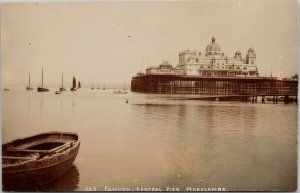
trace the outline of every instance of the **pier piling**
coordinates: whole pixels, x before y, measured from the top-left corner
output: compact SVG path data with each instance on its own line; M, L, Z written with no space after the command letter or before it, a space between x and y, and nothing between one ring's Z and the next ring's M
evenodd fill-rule
M272 97L273 104L279 101L279 96L285 96L285 102L287 103L290 101L289 96L297 96L298 92L298 81L293 79L294 80L287 79L283 80L279 80L275 78L257 77L248 78L232 77L206 77L194 76L172 75L142 75L133 77L131 83L131 90L134 92L172 94L184 94L207 95L212 95L221 100L222 97L233 97L240 98L240 100L251 100L257 102L257 96L262 97L262 102L265 102L266 97ZM293 97L291 100L295 100Z

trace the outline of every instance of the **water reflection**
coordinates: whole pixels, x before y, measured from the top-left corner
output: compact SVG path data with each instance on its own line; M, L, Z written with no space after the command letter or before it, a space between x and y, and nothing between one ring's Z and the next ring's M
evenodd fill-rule
M55 181L48 184L41 189L41 191L73 191L79 188L78 187L78 186L80 178L80 174L78 168L77 169L76 165L72 165L68 171L59 179Z
M31 100L32 96L30 94L32 93L28 92L27 95L27 104L26 102L27 106L28 112L29 114L31 110L31 104L32 106Z
M257 108L253 107L250 106L249 108L245 109L243 116L242 114L242 118L245 122L245 125L244 125L247 130L250 130L256 127L257 117Z
M51 182L46 184L40 185L27 183L25 184L15 183L7 184L3 184L3 190L6 191L23 191L21 192L30 191L73 191L79 188L78 187L80 176L79 171L76 166L77 165L72 165L64 174L54 181Z
M187 114L187 106L185 105L177 105L175 109L175 112L177 112L175 115L178 121L178 126L182 128L184 128L186 123L186 121L185 121L187 117L186 118Z
M226 161L235 159L244 160L246 157L251 160L255 159L256 154L250 153L256 146L255 135L254 131L257 123L257 107L237 104L219 103L206 102L192 105L188 103L175 104L161 103L160 104L150 103L132 105L133 117L139 117L146 126L139 129L147 133L147 137L160 144L157 148L152 143L151 148L156 149L154 163L161 167L160 184L154 179L152 183L161 187L170 186L180 187L182 191L187 186L210 186L212 181L221 184L229 183L225 181L231 179L227 174L238 172L230 166L235 161ZM241 170L245 169L248 162L239 163ZM224 169L226 165L230 168ZM254 148L250 150L249 146ZM221 172L226 170L226 173Z
M43 102L44 104L43 100L43 96L41 93L40 98L40 114L43 114L43 107L44 105Z
M64 99L65 98L61 97L60 108L60 112L63 113Z
M131 93L130 103L126 105L124 96L118 95L113 95L110 91L98 92L83 89L75 93L67 92L61 95L61 101L54 93L48 95L35 92L30 93L32 100L26 100L25 90L12 97L10 92L4 93L3 114L3 140L7 141L33 134L59 129L73 132L77 131L85 145L81 147L76 163L80 171L80 180L77 168L71 176L63 178L49 185L22 190L35 191L62 191L83 190L88 186L95 185L99 191L106 185L117 186L151 186L162 187L171 186L182 187L184 192L186 186L201 187L215 186L220 187L225 187L229 190L275 190L291 190L291 187L296 187L297 180L297 153L297 110L294 106L274 105L251 103L180 100L173 100L166 95L151 95ZM17 116L19 121L14 121ZM27 115L30 108L30 116Z

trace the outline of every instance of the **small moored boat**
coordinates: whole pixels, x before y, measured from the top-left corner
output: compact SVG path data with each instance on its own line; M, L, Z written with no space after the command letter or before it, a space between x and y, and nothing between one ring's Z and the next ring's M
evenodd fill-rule
M65 172L71 166L77 155L80 145L80 141L78 136L76 133L60 132L49 132L22 139L15 140L6 144L2 145L2 170L3 184L9 185L20 184L43 184L55 180Z
M82 82L78 81L78 85L77 89L80 89L81 87L81 83Z
M62 75L62 85L60 89L58 90L62 92L67 90L66 89L65 87L64 89L63 80L63 72ZM59 94L60 94L60 93L59 92Z
M77 91L76 86L76 79L74 75L73 76L73 81L71 89L70 89L72 92Z
M115 94L127 94L127 91L125 90L116 90L112 92Z
M33 89L30 84L30 74L29 72L29 77L28 86L26 88L27 92L28 91L34 90Z
M37 89L38 92L49 92L49 89L44 87L43 80L43 67L42 70L42 80L41 87L40 85Z
M113 91L114 94L127 94L125 83L124 82L124 86L123 90L118 89L120 90L117 90Z

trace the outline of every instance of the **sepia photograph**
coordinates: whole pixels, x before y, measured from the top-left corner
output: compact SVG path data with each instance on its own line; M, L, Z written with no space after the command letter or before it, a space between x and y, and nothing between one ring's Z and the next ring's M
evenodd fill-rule
M191 192L256 191L283 191L288 192L297 190L298 77L298 0L215 0L179 1L121 1L64 1L1 2L0 7L1 31L1 63L2 191L27 192L95 191L134 192L169 191Z

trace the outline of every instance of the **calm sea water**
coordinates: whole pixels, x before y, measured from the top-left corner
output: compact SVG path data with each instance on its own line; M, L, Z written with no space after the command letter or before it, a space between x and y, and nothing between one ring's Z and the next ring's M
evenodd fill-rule
M48 191L79 190L95 190L102 191L106 188L129 188L134 191L139 187L160 188L165 191L167 187L176 187L185 192L188 188L200 188L223 187L227 190L273 190L290 191L296 189L297 179L297 116L298 106L294 104L289 105L265 103L225 102L190 100L174 100L178 95L164 95L133 93L125 95L112 94L112 90L83 89L73 93L68 91L60 95L54 95L54 88L48 93L29 92L22 88L2 93L2 143L8 142L17 138L21 138L47 131L67 131L78 132L81 139L81 145L79 153L71 169L59 180L39 189Z

